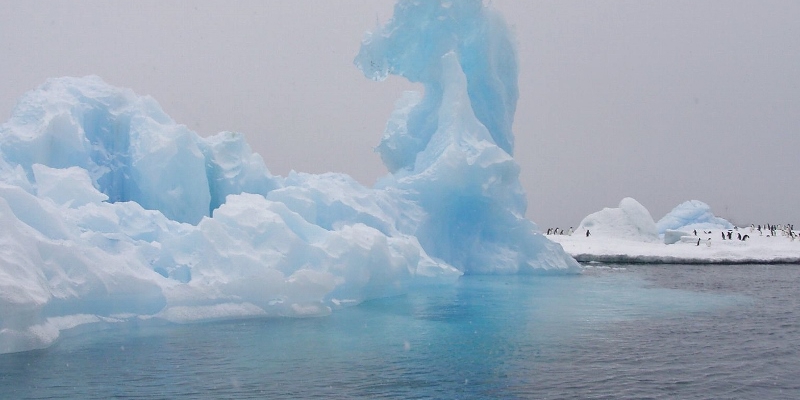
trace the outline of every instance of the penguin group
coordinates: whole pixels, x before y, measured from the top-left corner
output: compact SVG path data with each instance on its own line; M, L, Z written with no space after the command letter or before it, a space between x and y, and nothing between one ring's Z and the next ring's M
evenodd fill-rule
M711 238L707 236L705 243L707 247L711 247ZM702 242L701 238L698 237L696 244L696 246L700 246L701 242ZM702 233L704 234L709 235L713 232L711 230L707 231L703 230ZM698 236L696 228L693 232L694 236ZM725 235L723 232L723 240L725 239Z
M548 228L546 231L545 235L563 235L572 236L575 232L574 228L570 227L566 232L562 229L561 229L557 227L555 228ZM591 234L590 232L587 228L584 235L588 238Z
M563 229L555 228L548 228L546 232L546 235L565 235L565 233ZM572 228L571 226L566 234L566 235L571 236L574 232L573 226Z
M767 237L776 237L778 232L781 232L781 235L786 237L793 241L797 238L799 234L795 233L793 224L764 224L762 230L762 225L757 225L751 224L750 229L751 233L757 230L760 236L763 236L765 230L767 233Z
M800 234L794 232L794 224L767 224L761 225L751 224L749 228L751 233L758 231L760 236L763 236L765 231L767 232L767 237L775 237L779 233L793 241L800 238ZM732 240L747 241L751 235L740 233L738 226L732 229L724 230L720 232L722 240ZM565 235L572 236L575 228L571 227L566 231L560 228L547 228L546 235ZM702 230L702 234L711 235L714 230ZM711 245L711 238L707 237L706 244L709 248ZM591 235L590 231L587 229L584 236L588 237ZM699 237L695 246L699 246L702 241ZM696 228L693 231L694 236L698 236L698 232ZM736 231L736 238L733 237Z
M733 240L733 230L728 230L727 233L723 231L721 232L722 240ZM746 234L742 235L741 233L737 232L737 237L736 239L740 241L746 241L750 236Z

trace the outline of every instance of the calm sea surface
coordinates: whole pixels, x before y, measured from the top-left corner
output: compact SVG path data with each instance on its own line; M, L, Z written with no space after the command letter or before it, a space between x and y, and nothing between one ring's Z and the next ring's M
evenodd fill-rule
M126 325L88 333L68 335L48 350L0 355L0 399L212 398L486 398L787 399L800 398L800 266L796 265L625 265L588 268L582 276L556 277L466 276L454 287L424 289L405 296L371 301L322 318L232 321L185 325L140 326Z

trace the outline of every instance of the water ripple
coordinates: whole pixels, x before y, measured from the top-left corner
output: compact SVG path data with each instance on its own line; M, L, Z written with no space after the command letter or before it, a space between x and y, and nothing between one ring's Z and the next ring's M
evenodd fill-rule
M31 399L49 398L122 399L163 398L211 398L262 399L326 398L349 399L373 398L610 399L771 399L800 398L800 332L798 325L800 267L792 265L637 266L594 268L579 277L465 277L456 288L442 288L366 303L323 318L280 320L252 320L185 325L123 327L65 339L51 349L0 356L0 398Z

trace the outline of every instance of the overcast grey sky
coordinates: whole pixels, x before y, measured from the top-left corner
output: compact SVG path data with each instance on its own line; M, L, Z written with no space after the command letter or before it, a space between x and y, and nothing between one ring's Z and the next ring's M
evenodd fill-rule
M503 13L517 35L520 67L520 96L515 123L516 154L529 203L528 216L543 228L576 226L584 216L605 207L615 207L623 197L632 196L649 209L656 220L684 200L697 199L709 203L715 213L738 224L799 222L800 171L800 1L675 1L493 0L493 5ZM381 83L366 80L352 64L364 31L391 17L393 0L191 1L0 1L0 120L6 121L18 97L51 77L97 74L110 83L153 96L174 119L205 136L224 130L242 131L273 173L284 175L290 170L316 173L328 171L346 172L368 186L387 172L372 149L379 141L387 118L401 92L416 87L396 77Z

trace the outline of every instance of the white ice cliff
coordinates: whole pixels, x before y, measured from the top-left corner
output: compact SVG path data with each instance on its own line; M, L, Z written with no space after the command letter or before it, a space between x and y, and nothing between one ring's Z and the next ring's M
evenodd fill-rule
M517 94L515 52L504 21L478 0L460 1L399 1L392 21L377 32L367 34L355 62L369 78L382 78L391 72L425 84L426 94L406 93L391 116L378 150L391 173L369 189L343 174L273 176L239 133L224 132L205 139L169 118L154 99L108 85L96 77L51 79L23 97L0 133L0 353L47 347L62 331L79 325L154 320L183 322L224 318L323 315L366 299L405 293L416 285L451 284L463 273L573 273L579 270L577 262L539 232L535 224L525 218L526 200L518 179L519 167L512 158L513 140L511 129Z

